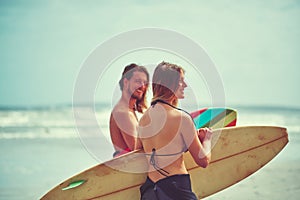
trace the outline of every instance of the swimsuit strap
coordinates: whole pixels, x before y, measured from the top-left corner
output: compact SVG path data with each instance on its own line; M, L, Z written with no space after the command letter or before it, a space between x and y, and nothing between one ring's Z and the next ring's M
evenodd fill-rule
M160 155L160 157L167 156L172 156L184 153L186 151L184 150L176 153L168 154L156 154L156 149L154 148L153 147L152 152L151 154L146 153L143 155L150 156L155 156L159 157Z
M153 107L159 102L167 105L173 108L181 111L184 112L190 116L193 122L194 122L192 117L188 112L183 109L177 107L163 100L159 99L158 99L156 100L155 100L151 102L151 106Z
M156 149L154 148L153 147L152 152L150 159L150 164L162 175L166 177L168 177L169 172L167 172L167 171L163 169L158 166L157 165L155 159L156 153Z
M184 152L182 151L177 153L169 154L156 154L156 149L154 148L153 147L152 152L151 154L146 154L148 153L144 154L147 156L151 156L150 159L150 164L161 174L167 177L169 175L166 175L170 173L165 170L161 168L156 164L155 157L160 156L172 156L176 155L181 154Z

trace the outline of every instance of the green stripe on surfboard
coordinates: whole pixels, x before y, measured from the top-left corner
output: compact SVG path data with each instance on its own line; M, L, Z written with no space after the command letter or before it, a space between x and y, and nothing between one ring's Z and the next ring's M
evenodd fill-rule
M214 129L219 128L225 127L234 126L236 125L237 115L237 113L233 111L227 114L226 112L226 115L224 119L222 120L216 121L215 123L211 123L210 122L209 127Z
M209 108L205 110L204 109L200 110L202 112L199 112L200 114L196 116L194 116L194 119L195 125L197 129L205 127L209 127L220 128L230 126L235 126L236 124L236 120L237 114L235 110L226 108Z

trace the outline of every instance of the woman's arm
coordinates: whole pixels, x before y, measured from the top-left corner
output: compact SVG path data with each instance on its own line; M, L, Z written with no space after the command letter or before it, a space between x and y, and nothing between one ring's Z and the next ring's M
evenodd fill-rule
M183 137L186 145L194 160L198 165L204 168L207 167L211 159L211 144L212 132L208 129L200 129L198 132L195 128L194 124L192 120L188 115L184 115L182 119L182 124L181 128ZM198 136L199 135L205 133L205 137L202 144Z

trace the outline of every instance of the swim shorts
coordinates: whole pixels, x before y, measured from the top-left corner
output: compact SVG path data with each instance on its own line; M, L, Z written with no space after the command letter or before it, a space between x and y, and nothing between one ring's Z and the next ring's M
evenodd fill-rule
M142 200L197 200L196 196L192 191L191 187L191 183L189 174L178 174L180 175L175 175L169 176L160 180L155 183L148 177L147 178L144 184L140 187L141 199Z

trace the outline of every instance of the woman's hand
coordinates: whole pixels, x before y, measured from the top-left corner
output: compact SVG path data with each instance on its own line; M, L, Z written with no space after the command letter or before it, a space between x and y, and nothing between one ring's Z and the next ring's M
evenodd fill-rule
M212 138L212 130L209 128L200 128L199 130L198 128L197 134L200 141L202 143L206 140L211 140Z

